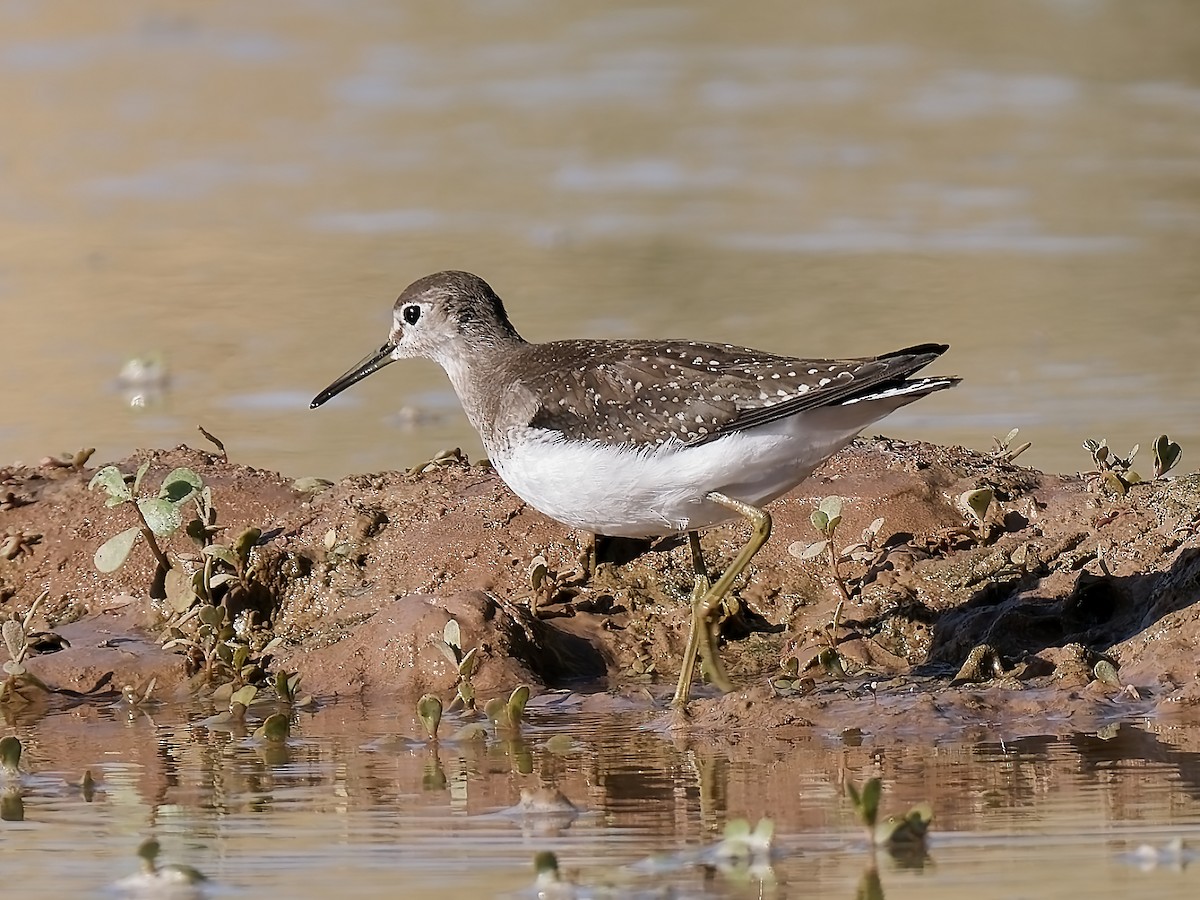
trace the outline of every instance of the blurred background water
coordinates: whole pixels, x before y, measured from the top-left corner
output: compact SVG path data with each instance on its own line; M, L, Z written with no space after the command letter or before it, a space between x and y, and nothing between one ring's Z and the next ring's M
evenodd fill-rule
M1014 426L1034 445L1021 461L1065 472L1087 467L1082 439L1107 437L1122 451L1166 431L1183 444L1186 470L1200 454L1200 303L1200 9L1186 0L939 0L732 4L463 0L433 4L368 2L119 2L69 5L0 0L0 463L93 445L106 460L140 447L200 442L197 423L222 437L235 461L325 477L409 465L448 445L480 450L441 372L426 362L393 367L316 412L306 409L313 394L386 337L391 302L406 283L437 268L469 268L494 284L526 338L668 336L728 341L797 355L868 355L931 339L954 345L938 370L965 375L965 385L889 418L886 433L985 448ZM123 390L118 374L134 358L167 375Z

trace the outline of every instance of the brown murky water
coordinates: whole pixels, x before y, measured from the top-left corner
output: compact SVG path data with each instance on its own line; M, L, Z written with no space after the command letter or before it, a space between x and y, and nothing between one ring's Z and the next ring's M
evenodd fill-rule
M463 897L530 896L534 853L554 850L565 873L600 896L852 897L869 876L869 855L842 794L841 782L883 775L885 812L900 812L923 800L935 808L934 830L926 858L878 858L879 897L1195 897L1193 853L1152 855L1175 839L1200 839L1200 780L1194 735L1159 723L1112 725L1097 733L1032 735L1013 739L977 730L937 745L876 742L869 736L674 740L644 728L646 711L580 711L577 697L552 696L538 701L523 735L477 743L399 746L391 738L420 732L413 719L345 703L301 716L286 749L266 750L243 737L189 725L187 710L159 708L148 715L89 711L15 728L27 744L25 779L8 787L8 798L21 794L24 821L0 821L0 872L26 896L87 896L137 869L133 849L152 830L163 844L163 860L193 864L213 880L216 896ZM733 818L773 819L776 853L747 867L722 869L697 862ZM559 791L577 810L557 815L514 813L523 791ZM76 785L86 767L100 777L100 790L88 801Z
M495 283L527 337L670 335L726 340L803 354L858 355L934 338L955 345L944 366L968 378L964 386L890 419L888 432L983 448L1014 425L1034 444L1029 463L1070 472L1087 464L1080 440L1106 436L1121 449L1164 432L1200 447L1197 392L1200 261L1200 16L1190 3L1113 4L1097 0L812 4L470 2L401 5L384 3L35 4L0 2L0 172L0 386L0 460L30 459L86 444L113 458L135 446L197 441L196 422L225 437L236 459L293 473L330 475L403 466L450 444L478 448L440 372L422 363L391 370L318 413L305 409L313 393L384 337L390 301L407 281L441 267L473 268ZM166 390L119 390L116 376L131 357L157 356L170 374Z

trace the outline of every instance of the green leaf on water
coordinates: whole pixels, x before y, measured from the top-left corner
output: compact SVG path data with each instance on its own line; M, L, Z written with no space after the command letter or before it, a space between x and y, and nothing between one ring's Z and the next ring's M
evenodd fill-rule
M420 698L417 705L418 716L431 739L436 740L438 730L442 717L443 707L439 698L429 693Z
M122 565L131 551L140 533L140 528L135 526L114 536L104 543L95 553L94 560L96 567L100 572L107 573L113 572Z
M22 746L20 741L17 737L10 735L0 739L0 765L7 774L15 774L18 770L22 753Z
M290 722L288 717L280 713L275 713L266 719L261 727L254 733L254 737L272 743L281 743L287 740L290 730Z
M182 526L183 522L182 514L175 504L167 500L156 498L139 498L137 503L152 532L159 537L168 536Z
M877 820L882 788L881 779L876 777L868 780L859 791L851 782L847 782L846 789L848 795L862 824L873 829Z
M528 686L524 685L519 685L511 694L507 702L507 711L510 724L515 727L520 725L526 706L530 696L530 690Z
M245 707L249 706L258 692L258 688L253 685L246 685L231 694L230 703L238 703Z

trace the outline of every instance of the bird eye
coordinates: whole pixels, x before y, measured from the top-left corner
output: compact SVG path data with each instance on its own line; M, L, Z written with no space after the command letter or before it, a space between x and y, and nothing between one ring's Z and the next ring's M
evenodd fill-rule
M410 325L415 325L419 319L422 311L418 305L413 304L405 307L402 311L402 316L405 322Z

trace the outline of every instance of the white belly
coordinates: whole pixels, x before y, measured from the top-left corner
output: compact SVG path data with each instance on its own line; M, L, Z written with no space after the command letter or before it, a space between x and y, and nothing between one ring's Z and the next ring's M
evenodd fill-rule
M865 416L863 408L836 407L817 410L745 431L736 432L706 444L689 447L676 443L641 449L609 446L596 441L568 442L550 431L525 432L515 452L494 452L490 459L502 478L519 497L551 518L578 529L614 536L649 537L703 528L737 517L729 509L704 499L713 490L758 507L776 498L806 479L817 466L848 442L867 424L891 410Z

